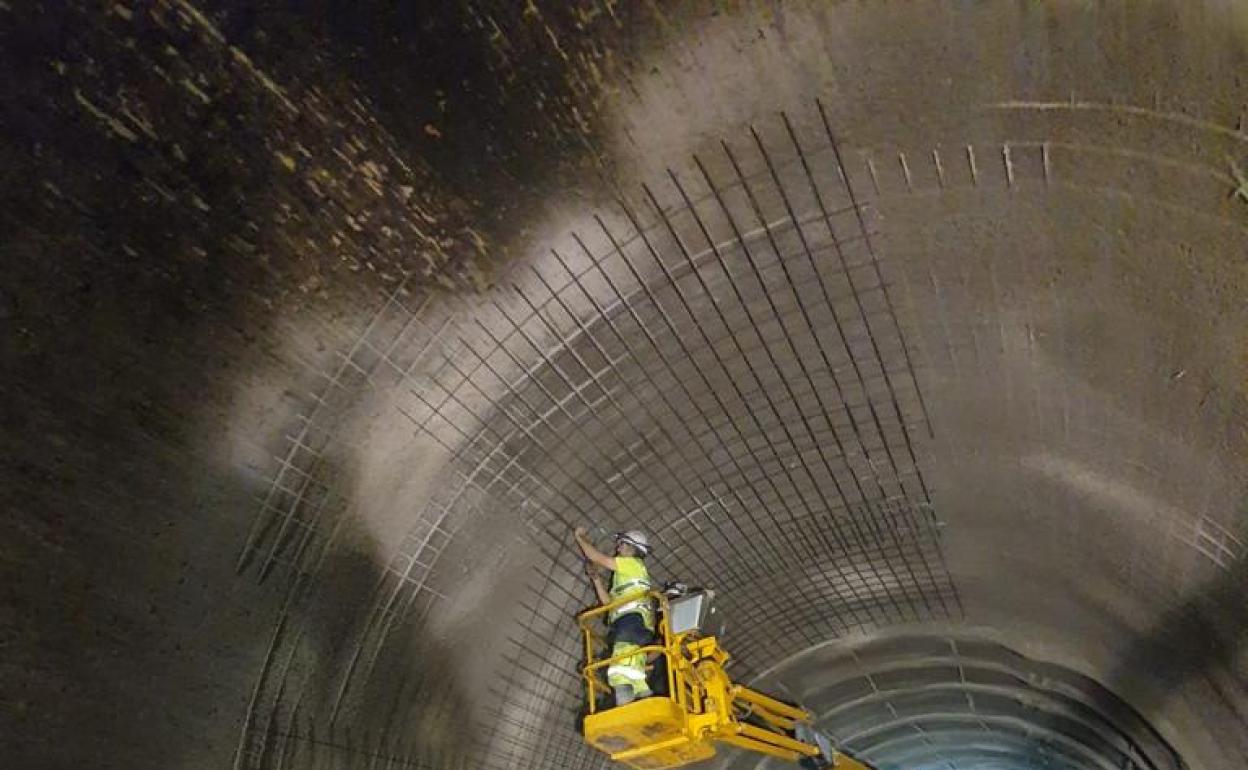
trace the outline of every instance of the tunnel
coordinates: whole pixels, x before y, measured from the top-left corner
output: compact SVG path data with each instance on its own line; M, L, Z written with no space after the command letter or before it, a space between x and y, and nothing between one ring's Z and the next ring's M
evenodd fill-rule
M612 768L583 738L578 613L595 603L571 532L581 526L604 548L616 531L639 528L652 540L652 574L713 589L732 678L805 707L842 750L879 770L1201 770L1248 764L1248 560L1248 4L1237 0L453 0L443 3L324 0L0 0L2 468L1 767L256 770ZM779 762L724 749L705 768L777 770Z

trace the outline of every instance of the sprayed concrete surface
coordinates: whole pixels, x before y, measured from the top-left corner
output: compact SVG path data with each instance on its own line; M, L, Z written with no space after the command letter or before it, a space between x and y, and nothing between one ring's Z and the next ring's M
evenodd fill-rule
M0 0L0 195L1 568L0 765L17 768L599 768L609 763L580 744L573 614L591 601L568 532L643 527L659 542L655 573L717 588L736 675L808 704L843 745L883 768L1236 768L1248 761L1245 578L1248 344L1248 6L1239 2L650 2L254 3L175 0L105 3ZM760 767L748 756L725 752L715 767Z

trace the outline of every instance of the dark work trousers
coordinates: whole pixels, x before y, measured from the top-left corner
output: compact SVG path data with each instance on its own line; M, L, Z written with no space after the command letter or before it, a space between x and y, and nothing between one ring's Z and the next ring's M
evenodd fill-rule
M654 638L654 634L645 624L643 616L639 613L631 612L618 617L611 625L607 640L608 649L618 642L635 644L641 646L651 644Z

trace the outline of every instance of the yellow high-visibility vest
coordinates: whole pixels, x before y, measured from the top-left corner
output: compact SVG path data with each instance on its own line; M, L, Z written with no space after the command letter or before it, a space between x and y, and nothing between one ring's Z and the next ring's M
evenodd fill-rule
M654 610L650 601L645 596L653 589L653 584L643 560L637 557L617 557L615 559L616 568L613 573L610 591L610 597L613 602L624 597L636 595L638 600L626 603L613 610L609 616L609 622L613 622L619 617L630 612L641 613L648 628L652 626Z

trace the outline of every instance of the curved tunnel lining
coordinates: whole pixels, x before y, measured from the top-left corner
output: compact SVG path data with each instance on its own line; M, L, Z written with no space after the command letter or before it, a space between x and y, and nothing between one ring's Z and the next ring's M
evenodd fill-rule
M937 636L899 630L867 642L829 642L795 656L759 677L754 684L765 689L770 685L799 698L816 712L818 724L854 755L885 769L939 766L977 767L981 761L1011 768L1052 767L1120 769L1183 770L1186 766L1176 751L1140 713L1096 681L1065 666L1030 658L999 642L969 635ZM749 760L733 767L751 766Z

